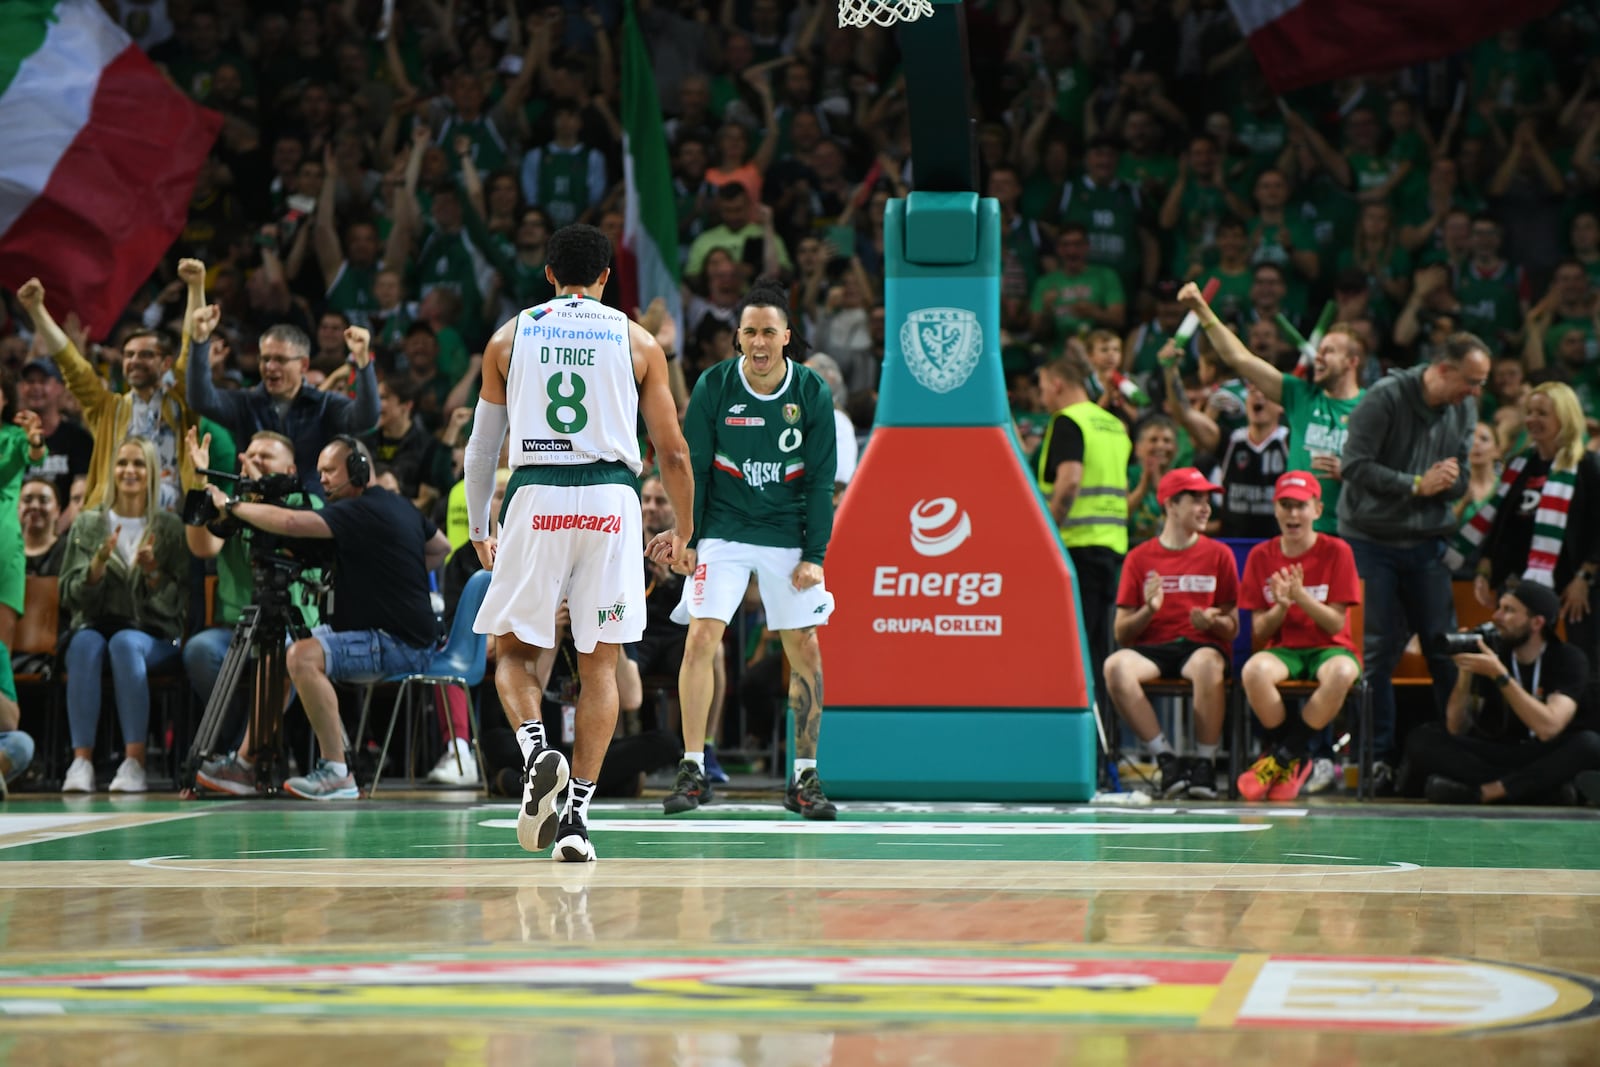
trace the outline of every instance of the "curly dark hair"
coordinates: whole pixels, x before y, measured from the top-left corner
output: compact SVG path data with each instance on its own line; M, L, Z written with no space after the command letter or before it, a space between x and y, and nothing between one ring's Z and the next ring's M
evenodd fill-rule
M592 286L612 262L612 246L604 233L594 226L578 223L563 227L550 236L546 248L547 262L559 286Z

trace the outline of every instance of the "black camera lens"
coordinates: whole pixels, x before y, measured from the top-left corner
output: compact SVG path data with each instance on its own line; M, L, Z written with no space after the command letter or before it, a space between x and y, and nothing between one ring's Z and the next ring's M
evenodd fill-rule
M1498 631L1493 623L1487 622L1464 632L1451 632L1435 634L1430 641L1436 654L1450 656L1480 652L1479 640L1489 647L1492 653L1498 649Z

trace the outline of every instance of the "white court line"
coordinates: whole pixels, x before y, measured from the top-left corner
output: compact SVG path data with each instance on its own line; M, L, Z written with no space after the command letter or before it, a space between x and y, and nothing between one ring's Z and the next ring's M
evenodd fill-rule
M301 848L267 849L255 850L240 850L235 854L243 856L267 854L313 852L324 852L328 850L324 847L303 847Z
M140 814L135 808L125 811L114 811L83 813L80 818L91 825L39 834L19 840L0 840L0 849L42 844L109 830L130 830L209 815L211 811L199 810L187 812L156 813L132 823L117 821L130 814Z
M1244 834L1268 831L1273 827L1265 824L1168 823L1160 824L1104 821L1095 823L843 821L826 823L776 820L733 820L706 818L682 820L648 819L619 819L597 820L590 824L591 831L602 832L632 831L647 834L854 836L993 837L1193 836L1219 834ZM483 819L476 824L489 829L515 829L515 819Z
M1235 864L1227 874L1217 876L1219 881L1248 881L1265 879L1388 875L1422 870L1421 865L1402 861L1384 861L1381 866L1352 867L1347 870L1329 870L1325 868L1303 872L1286 872L1274 865L1271 873L1234 873L1239 864ZM247 872L239 869L166 863L162 861L187 859L180 854L128 861L131 866L184 873L216 873L236 876L245 873L266 874L297 878L318 877L317 872L306 870L283 871L266 868L252 868ZM1112 879L1118 883L1132 881L1154 881L1171 882L1174 876L1171 870L1159 874L1143 875L1119 874ZM434 884L440 880L440 875L423 872L383 871L383 877L418 879ZM998 844L960 845L960 847L1004 847ZM349 876L349 871L337 871L329 873L336 877ZM1082 878L1093 878L1093 871L1085 870ZM917 862L880 860L884 863ZM1229 886L1213 886L1218 890L1227 890ZM950 847L957 847L959 843L945 843ZM879 842L887 847L895 842ZM909 846L920 843L907 842L902 844ZM1161 864L1169 869L1172 864ZM836 862L824 860L815 862Z
M1198 848L1164 847L1154 846L1127 846L1109 845L1104 847L1108 850L1125 850L1200 853L1210 853L1212 849Z
M885 841L877 843L879 847L906 847L910 848L929 847L977 848L1000 848L1005 846L997 843L965 843L943 842L912 842Z
M1287 857L1326 859L1336 860L1355 861L1359 862L1360 858L1356 857L1316 854L1288 853L1282 853Z

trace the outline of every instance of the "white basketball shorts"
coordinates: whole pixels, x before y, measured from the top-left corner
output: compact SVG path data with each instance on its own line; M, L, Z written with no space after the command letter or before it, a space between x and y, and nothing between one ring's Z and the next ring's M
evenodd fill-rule
M756 577L769 631L800 629L827 623L834 607L834 599L822 583L802 591L792 584L792 574L801 561L802 550L753 545L716 539L699 541L696 568L684 585L683 596L671 619L684 625L692 618L711 618L729 624L742 603L752 574Z
M568 602L572 635L578 652L591 653L598 642L621 645L639 641L646 626L642 526L638 495L627 485L556 486L532 484L518 487L511 498L501 532L492 580L473 628L479 633L494 635L510 633L527 644L543 648L555 647L557 611L563 601Z

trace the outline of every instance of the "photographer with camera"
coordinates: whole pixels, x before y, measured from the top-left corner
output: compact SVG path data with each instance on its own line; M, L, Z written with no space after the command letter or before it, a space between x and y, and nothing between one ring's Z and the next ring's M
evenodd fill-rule
M1447 704L1447 724L1421 726L1408 739L1402 787L1435 803L1561 803L1579 772L1600 769L1600 716L1582 701L1588 665L1581 651L1560 641L1553 632L1562 606L1554 591L1540 584L1525 580L1501 596L1491 624L1465 634L1445 633L1432 636L1435 653L1449 655L1461 672Z
M253 557L256 552L281 552L272 539L259 538L251 527L211 522L185 527L189 551L196 559L217 559L214 626L195 633L183 647L184 667L196 694L203 702L212 694L246 605L264 603L266 591L258 589ZM238 494L295 508L322 508L322 500L300 490L291 440L273 431L259 431L240 458L242 478ZM251 796L258 791L249 738L246 734L234 755L202 764L197 774L198 783L211 791ZM318 604L304 581L288 584L294 613L290 620L309 632L319 623ZM196 473L192 489L206 490L209 484L204 471L210 467L210 434L202 439L192 427L186 435L186 446ZM230 740L239 734L238 716L248 707L231 708L222 734Z
M328 620L307 639L294 641L287 654L288 672L318 739L323 756L311 773L285 781L284 791L306 800L356 799L360 794L346 761L335 682L371 682L394 674L425 669L433 654L437 632L428 576L449 554L449 541L404 498L373 484L373 462L367 447L348 435L338 435L319 453L317 469L327 504L321 511L298 510L259 502L229 501L215 485L209 488L214 503L234 519L267 533L298 539L332 539L334 559L334 579Z
M1510 459L1493 493L1459 532L1446 556L1446 565L1455 570L1477 555L1474 595L1485 608L1495 603L1493 591L1519 579L1549 587L1559 596L1567 641L1585 655L1590 667L1588 701L1600 707L1600 623L1600 457L1585 450L1585 414L1576 392L1565 383L1547 382L1532 388L1522 400L1529 447Z

